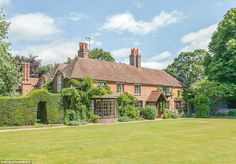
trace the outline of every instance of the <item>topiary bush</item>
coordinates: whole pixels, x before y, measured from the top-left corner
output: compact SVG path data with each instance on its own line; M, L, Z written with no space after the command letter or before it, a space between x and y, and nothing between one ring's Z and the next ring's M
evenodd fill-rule
M146 119L153 120L157 117L157 110L156 106L146 106L140 110L140 114L142 118Z

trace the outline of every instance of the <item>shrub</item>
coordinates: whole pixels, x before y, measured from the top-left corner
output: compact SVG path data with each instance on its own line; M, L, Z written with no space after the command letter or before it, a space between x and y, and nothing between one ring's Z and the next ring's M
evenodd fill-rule
M8 97L0 97L0 126L7 125L32 125L36 123L37 119L37 111L38 103L41 101L46 102L47 120L48 123L61 123L63 120L63 112L60 107L60 96L57 94L51 94L44 90L38 89L37 90L33 90L28 96Z
M172 114L168 109L164 109L163 119L164 117L164 119L168 119L172 118Z
M131 118L127 116L123 116L121 117L120 118L119 116L118 121L123 122L127 122L137 120L135 118Z
M217 116L226 116L226 113L224 112L219 112L218 111Z
M156 106L146 106L140 110L140 114L142 118L152 120L156 118L157 116L157 110Z
M96 123L97 123L100 118L100 116L92 114L91 114L89 118L89 122Z
M86 121L69 121L70 122L66 125L72 126L74 126L85 125L86 123Z
M180 115L176 113L172 113L172 118L175 119L180 118Z
M229 113L229 117L230 116L236 117L236 109L230 109Z
M139 116L139 112L138 108L134 107L134 106L136 99L136 98L131 95L127 93L123 93L125 94L121 94L118 98L118 103L119 107L118 108L118 112L120 117L126 116L132 118L138 118Z
M206 118L209 117L210 113L210 106L207 104L199 104L197 105L196 106L196 117L202 118Z

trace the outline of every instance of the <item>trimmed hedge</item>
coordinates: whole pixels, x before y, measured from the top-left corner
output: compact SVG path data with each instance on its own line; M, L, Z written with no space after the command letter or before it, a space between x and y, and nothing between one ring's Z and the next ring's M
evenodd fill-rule
M7 125L32 125L36 123L37 119L37 113L38 103L41 102L46 102L47 118L47 123L62 123L63 121L64 113L62 108L61 107L61 98L59 94L56 94L48 93L48 91L40 89L36 89L38 90L33 90L30 94L26 96L10 97L0 97L0 126Z

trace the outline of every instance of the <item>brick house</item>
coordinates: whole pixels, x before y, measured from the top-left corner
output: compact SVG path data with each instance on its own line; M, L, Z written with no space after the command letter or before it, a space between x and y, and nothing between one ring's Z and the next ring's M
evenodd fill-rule
M141 67L141 56L140 51L136 48L131 48L131 53L129 57L130 61L130 64L124 64L105 61L98 60L94 59L89 59L89 49L87 43L80 43L80 48L78 52L78 56L68 64L59 64L55 66L53 70L47 74L43 75L39 80L38 84L41 85L47 82L53 81L53 90L56 92L60 92L63 87L70 87L67 83L67 79L74 79L79 80L86 76L90 77L96 81L95 85L102 86L105 84L109 85L111 89L114 94L119 94L127 92L136 97L138 100L136 104L137 107L141 107L148 104L153 104L157 105L160 98L166 102L163 105L173 111L177 109L183 108L183 102L181 99L181 95L184 85L177 80L173 77L162 70L150 69ZM157 87L163 88L164 94L157 91Z

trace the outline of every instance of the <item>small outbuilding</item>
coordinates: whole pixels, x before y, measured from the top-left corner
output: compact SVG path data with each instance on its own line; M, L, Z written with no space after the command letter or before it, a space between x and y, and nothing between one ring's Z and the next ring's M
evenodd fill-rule
M117 122L118 120L118 104L117 100L118 96L117 94L106 94L108 95L96 96L92 97L91 102L91 109L94 114L99 116L102 118L98 121L101 123L110 123Z

